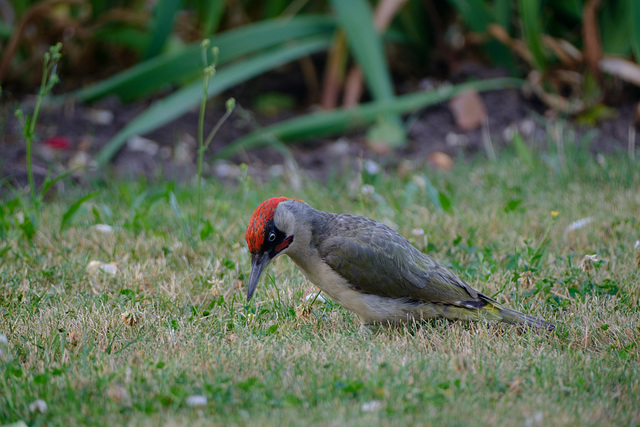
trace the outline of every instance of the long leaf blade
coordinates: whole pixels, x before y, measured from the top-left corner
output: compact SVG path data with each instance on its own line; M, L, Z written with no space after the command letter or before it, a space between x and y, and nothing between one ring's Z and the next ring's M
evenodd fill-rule
M632 40L633 51L634 51L636 62L640 64L640 2L636 0L628 0L630 4L630 8Z
M219 152L215 157L222 158L228 157L242 149L248 149L266 145L275 140L294 141L300 141L307 138L333 135L357 129L373 122L381 115L390 114L402 114L442 102L466 90L473 89L479 92L492 90L521 87L523 80L511 78L498 78L449 86L426 92L414 93L397 97L390 101L376 101L351 109L336 109L332 111L315 113L277 123L266 128L258 130L235 141Z
M265 71L296 59L325 49L329 46L331 39L329 33L328 35L311 37L284 45L240 62L219 69L209 85L207 96L211 97L234 85L253 77ZM195 81L170 95L152 106L139 115L118 132L96 156L96 160L99 165L104 165L111 159L126 141L131 136L143 134L159 127L180 116L198 104L202 93L202 85L201 81Z
M123 72L89 87L54 98L53 102L71 98L84 102L96 100L107 95L115 95L124 100L133 100L152 92L160 87L183 82L195 78L201 73L202 63L200 43L193 43L180 51L163 54L139 64ZM335 29L335 21L332 17L323 15L314 15L296 17L288 19L276 19L254 24L225 32L211 38L211 46L219 47L218 67L246 55L260 52L289 40L294 40L313 35L331 34Z
M525 42L534 59L537 68L542 71L546 70L547 64L547 59L542 46L542 21L540 0L519 0L519 13L521 18Z
M374 98L378 100L393 98L394 92L387 64L381 39L373 24L374 18L368 2L364 0L332 0L332 5L337 14L341 27L346 33L350 49L354 55L363 71L366 80Z
M165 45L168 38L172 31L174 18L178 11L181 5L181 0L161 0L156 3L154 10L154 16L151 25L152 25L151 38L149 45L146 52L146 58L150 58L154 57L160 53Z

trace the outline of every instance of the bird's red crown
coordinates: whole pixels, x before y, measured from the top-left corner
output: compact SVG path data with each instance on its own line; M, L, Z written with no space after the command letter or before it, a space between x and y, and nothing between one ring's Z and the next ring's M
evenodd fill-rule
M265 236L265 228L268 222L274 218L275 211L279 203L289 199L285 197L277 197L266 200L257 207L252 216L246 231L246 239L248 246L250 252L258 251L263 244Z

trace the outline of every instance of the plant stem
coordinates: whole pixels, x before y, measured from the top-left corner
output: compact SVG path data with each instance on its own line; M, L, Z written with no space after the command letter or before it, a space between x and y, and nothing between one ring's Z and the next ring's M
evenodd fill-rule
M33 174L33 162L32 160L33 142L35 138L35 129L40 108L45 95L50 92L52 88L58 81L58 77L56 73L57 64L61 57L60 51L62 47L61 42L49 48L51 49L43 55L43 70L40 88L32 116L27 121L24 131L24 135L26 139L26 155L27 169L31 207L31 219L36 227L39 221L39 201L36 192L35 180Z
M197 201L196 230L199 230L201 215L201 182L202 172L203 156L205 148L203 141L204 125L204 120L207 98L207 94L209 79L208 75L204 77L203 94L200 109L198 129L198 148L197 171Z
M215 60L217 56L214 50L214 66L208 66L207 55L207 49L209 45L209 39L204 39L201 44L202 49L203 71L203 89L200 106L198 129L197 178L197 196L196 219L196 230L198 231L200 227L201 215L201 184L203 157L205 148L204 141L204 121L208 92L209 81L215 72Z
M220 118L214 127L210 132L204 144L204 149L206 150L208 146L211 142L213 138L222 125L232 113L235 107L235 99L230 97L227 101L225 114Z

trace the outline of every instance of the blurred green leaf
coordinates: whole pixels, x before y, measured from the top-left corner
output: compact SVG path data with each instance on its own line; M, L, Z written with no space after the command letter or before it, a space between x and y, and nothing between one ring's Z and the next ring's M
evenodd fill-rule
M63 231L69 227L73 219L82 205L89 200L95 197L101 192L95 191L84 196L79 199L70 206L63 215L60 226L60 231Z
M63 101L67 98L73 98L79 101L92 101L110 95L115 95L124 101L131 101L142 97L166 85L182 83L200 76L202 72L202 56L200 42L191 44L178 52L169 52L143 62L121 73L83 89L53 98L53 102ZM335 29L335 20L328 16L321 15L317 16L304 16L266 21L242 27L214 36L211 40L211 46L219 47L218 67L246 55L259 52L287 41L300 39L312 35L323 35L332 34Z
M519 14L522 24L525 42L535 61L537 69L543 71L547 68L547 58L544 52L541 39L543 26L542 21L540 0L519 0Z
M390 100L394 98L394 91L381 38L374 26L374 18L369 3L365 0L332 0L332 5L337 14L341 29L346 33L350 50L357 61L363 73L369 89L374 99L378 101ZM404 145L406 141L406 133L399 119L389 117L375 127L381 129L374 129L377 138L382 142L392 146Z
M627 0L615 2L603 2L599 10L599 22L602 47L604 53L626 56L630 53L632 48L631 25L631 20L626 17L631 15L631 6ZM630 3L638 3L634 0Z
M277 123L266 128L260 129L235 141L217 153L216 157L221 158L229 157L241 149L248 149L270 144L274 141L294 141L299 142L308 138L334 135L362 128L384 114L403 114L442 102L466 90L474 89L479 92L500 89L521 87L523 80L510 78L500 78L487 80L465 83L424 92L414 93L396 97L389 101L379 101L363 104L356 108L338 109L326 112L317 112Z
M203 17L203 34L208 37L216 31L225 12L225 1L204 1L194 0L193 2L195 7L199 10L198 16Z
M504 209L505 214L506 213L512 212L514 211L521 205L522 201L521 199L511 199L507 204Z
M260 93L253 99L253 108L265 116L276 117L281 111L290 111L294 109L296 102L295 98L289 94L278 92L266 92L264 93Z
M380 116L375 122L373 126L371 126L367 132L367 139L374 144L383 143L392 147L398 147L402 146L407 142L406 133L403 127L398 125L398 123L387 116Z
M58 182L66 178L76 172L84 168L73 168L62 173L58 175L52 179L49 178L49 175L46 176L43 184L38 196L41 202L42 200L50 189Z
M352 0L348 1L338 0L332 0L332 5L337 14L341 28L346 34L350 49L362 69L369 88L373 96L377 100L390 99L394 97L394 92L381 39L374 26L374 18L368 2L364 0Z
M308 55L327 48L332 38L328 35L310 37L283 45L239 62L220 68L210 83L208 89L208 97L211 97L239 83L268 70L303 56ZM143 134L159 127L178 117L188 111L199 103L202 95L202 81L195 81L154 104L130 122L107 143L96 156L96 160L100 166L106 164L131 136Z
M600 103L590 108L582 113L576 117L576 123L580 125L589 126L595 126L599 122L605 120L616 118L618 115L618 110Z
M636 0L627 0L630 4L630 12L632 36L632 45L635 56L636 62L640 64L640 2Z
M205 220L200 231L200 238L201 240L205 240L207 239L214 234L214 229L210 221L209 220Z
M107 42L121 45L130 48L139 53L143 52L149 44L150 37L149 34L139 29L123 26L110 26L103 29L97 30L94 36L97 41ZM89 87L100 85L100 83L95 84ZM83 90L79 90L80 94Z
M495 20L494 19L490 11L489 5L483 0L449 0L449 2L453 4L471 30L475 32L485 32L488 24Z
M154 57L160 53L164 47L168 38L172 34L174 18L181 6L181 0L159 0L155 5L153 18L151 22L151 37L149 45L148 45L145 57L150 58Z
M2 21L0 21L0 38L9 38L13 33L13 27Z
M517 155L520 160L525 164L529 166L533 165L534 161L532 152L526 144L523 138L520 134L516 132L513 137L512 142Z
M488 2L484 0L449 0L449 3L453 4L471 30L477 33L486 33L488 24L497 23L508 29L504 22L508 7L503 4L509 1L501 0L495 6L495 12L493 12ZM514 59L512 54L507 47L495 40L491 39L485 45L486 51L494 63L505 66L512 72L516 70Z
M495 0L494 9L495 21L504 28L508 31L510 26L511 14L511 0Z
M444 193L440 191L438 191L438 198L440 205L445 212L449 213L453 213L452 204L452 203L448 196Z

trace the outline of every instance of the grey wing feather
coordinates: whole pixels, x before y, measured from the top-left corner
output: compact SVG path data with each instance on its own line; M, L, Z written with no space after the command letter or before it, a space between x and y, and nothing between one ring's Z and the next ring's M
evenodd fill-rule
M366 218L347 215L333 215L332 223L323 233L323 239L317 243L318 251L328 265L345 278L354 286L367 293L389 297L467 306L477 308L474 303L479 302L478 292L440 264L418 250L399 234L382 224Z

